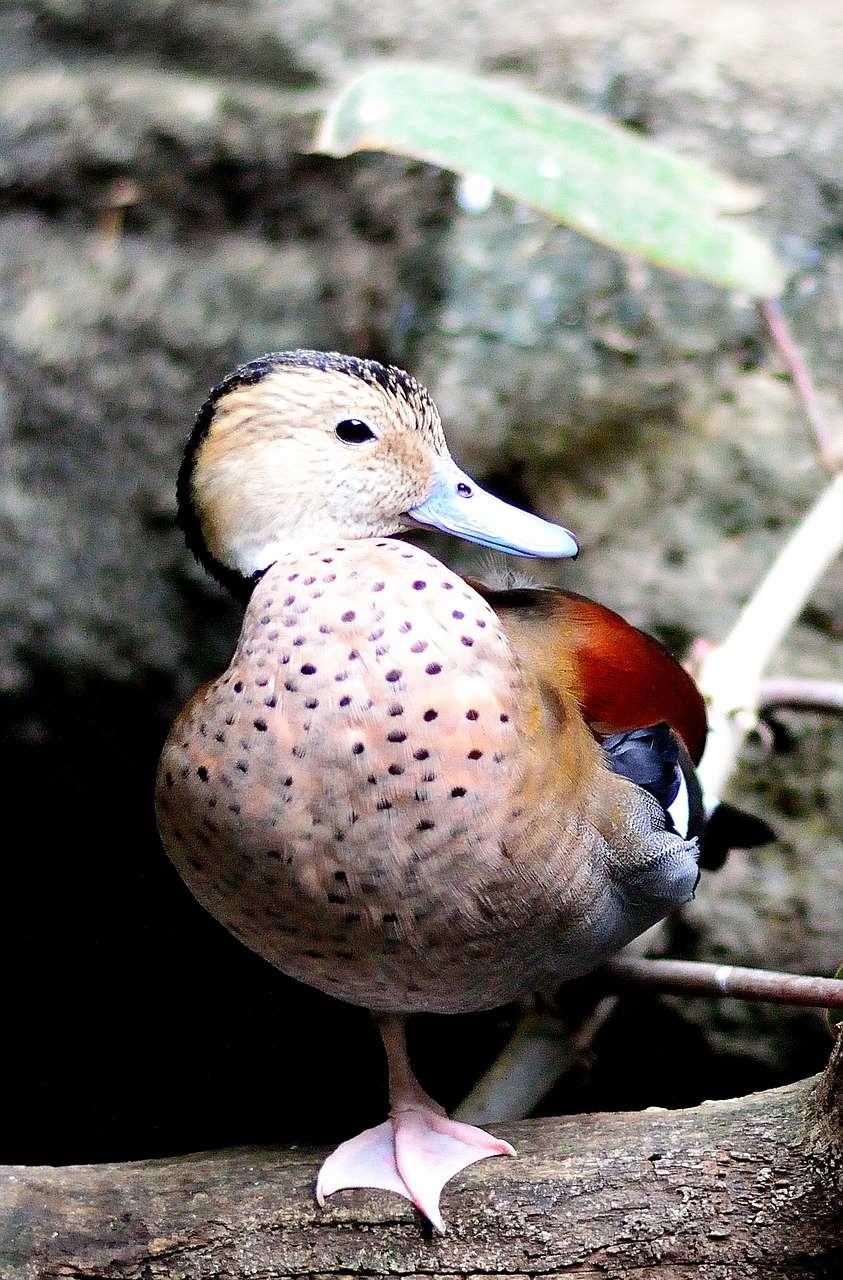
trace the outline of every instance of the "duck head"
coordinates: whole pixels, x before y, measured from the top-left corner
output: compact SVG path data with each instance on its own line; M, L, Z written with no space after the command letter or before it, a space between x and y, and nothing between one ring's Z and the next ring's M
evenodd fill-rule
M240 367L216 386L197 416L178 478L179 520L191 550L215 577L238 593L295 543L390 536L426 524L504 552L524 556L554 558L576 556L578 544L568 531L514 507L486 492L457 467L447 448L438 411L426 390L403 370L340 354L302 350L270 354Z

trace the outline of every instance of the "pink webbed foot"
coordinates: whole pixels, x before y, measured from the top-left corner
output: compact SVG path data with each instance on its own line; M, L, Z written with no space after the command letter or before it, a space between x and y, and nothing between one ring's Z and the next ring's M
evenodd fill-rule
M341 1144L324 1162L317 1178L316 1195L319 1204L323 1206L325 1197L342 1188L378 1188L396 1192L410 1200L431 1223L437 1232L445 1233L445 1226L439 1207L439 1198L443 1187L456 1173L473 1163L491 1156L516 1154L511 1145L473 1126L450 1120L435 1104L423 1107L401 1108L387 1121Z

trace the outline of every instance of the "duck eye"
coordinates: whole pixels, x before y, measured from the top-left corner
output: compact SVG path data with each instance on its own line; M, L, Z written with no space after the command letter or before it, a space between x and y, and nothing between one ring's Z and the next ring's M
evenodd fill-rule
M335 435L343 442L349 444L359 444L375 438L375 434L365 421L358 419L347 419L338 423L335 428Z

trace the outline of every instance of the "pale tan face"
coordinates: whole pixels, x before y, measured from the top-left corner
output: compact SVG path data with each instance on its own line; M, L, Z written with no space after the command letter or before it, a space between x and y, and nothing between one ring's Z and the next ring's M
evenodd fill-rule
M387 536L411 526L405 512L429 497L434 484L437 458L449 456L438 415L430 400L391 393L378 384L337 370L281 365L253 385L236 385L217 400L207 434L197 450L189 492L209 551L217 560L247 577L271 563L282 550L297 542ZM345 443L337 433L338 424L357 419L369 427L374 438Z

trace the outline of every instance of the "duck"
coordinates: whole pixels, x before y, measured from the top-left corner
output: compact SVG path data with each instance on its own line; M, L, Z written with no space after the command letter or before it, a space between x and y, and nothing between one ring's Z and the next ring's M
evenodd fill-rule
M439 1199L448 1179L478 1160L516 1154L508 1141L453 1119L419 1085L408 1058L404 1020L418 1012L457 1014L519 1001L597 968L695 892L703 819L695 769L706 739L706 707L693 679L662 645L604 606L563 588L484 583L462 577L402 534L430 527L516 557L565 560L579 551L571 531L500 500L462 471L449 453L439 413L426 389L402 369L335 352L295 350L269 354L242 365L216 384L196 417L177 480L178 519L189 549L205 569L246 604L240 636L228 670L196 692L173 724L160 758L154 803L163 847L194 897L241 942L289 976L374 1014L389 1065L389 1119L344 1142L323 1162L314 1187L319 1204L344 1187L385 1188L410 1200L438 1233L446 1230Z

